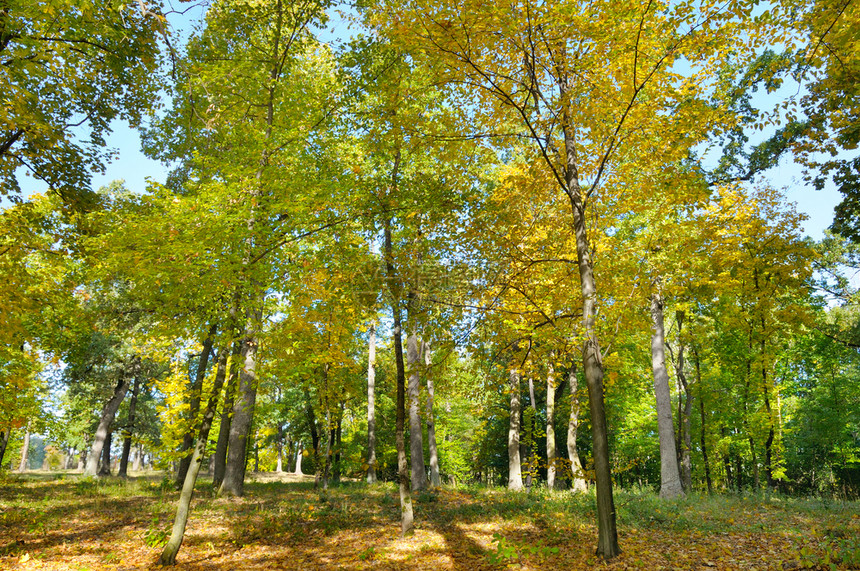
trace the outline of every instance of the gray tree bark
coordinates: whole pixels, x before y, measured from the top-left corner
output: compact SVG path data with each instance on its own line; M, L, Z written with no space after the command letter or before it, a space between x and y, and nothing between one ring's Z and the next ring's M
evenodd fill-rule
M256 334L251 333L243 340L240 353L239 379L238 392L233 409L233 415L230 427L228 449L224 477L219 489L219 495L242 496L244 491L244 481L246 465L247 442L250 434L255 408L257 389L256 364L257 342Z
M223 349L219 355L215 381L204 414L196 443L183 485L177 507L177 512L171 535L159 559L159 565L174 565L178 552L183 540L189 514L193 491L201 466L212 423L216 414L218 401L226 375L227 365L227 352Z
M277 436L276 434L277 442L276 441L277 449L277 459L276 472L279 473L283 472L284 443L284 434L283 425L279 424L277 427Z
M425 489L427 485L426 468L424 458L421 418L419 412L420 405L419 400L420 383L419 366L419 356L417 335L414 330L414 323L410 323L414 331L407 338L407 364L409 372L408 383L409 409L409 429L411 464L411 484L413 492ZM414 316L410 316L410 322L414 322Z
M127 424L123 431L124 440L120 464L118 472L118 476L123 478L127 477L127 468L132 446L132 438L134 431L134 425L136 418L136 408L140 385L140 376L135 376L132 390L132 394L129 405L129 410Z
M565 146L564 189L569 199L572 213L583 306L582 310L585 339L583 350L583 366L589 394L589 403L592 422L593 454L595 467L598 532L597 553L606 560L620 554L617 537L616 515L612 487L612 481L603 391L603 363L595 326L597 314L597 296L587 230L583 193L578 176L576 161L578 155L574 128L566 108L561 122ZM569 77L558 77L559 93L563 100L569 93Z
M3 462L10 438L11 431L11 427L10 427L0 433L0 468L2 468Z
M133 471L138 472L142 469L143 449L143 445L139 443L136 451L133 465Z
M576 367L572 366L569 372L568 381L571 397L567 437L567 444L568 458L571 464L572 489L576 492L583 492L587 491L587 484L578 452L577 444L578 428L579 424L578 420L580 405L578 397L578 380L576 372Z
M547 487L551 490L555 489L556 485L556 451L555 428L555 393L556 387L554 367L552 360L552 354L548 364L547 379L546 414L547 418L546 433L547 478Z
M398 482L401 512L401 536L410 536L414 534L414 519L411 492L405 446L405 420L406 380L402 341L402 326L400 304L401 295L394 264L391 225L391 218L386 218L384 231L385 247L386 273L388 288L391 294L391 305L393 321L393 331L395 354L396 378L396 414L395 435L398 463ZM396 191L400 159L399 149L395 155L395 159L392 174L392 186Z
M117 411L128 390L130 378L139 374L140 364L140 357L136 355L131 358L131 362L127 365L123 366L120 372L118 382L113 395L104 406L90 452L87 456L86 466L83 473L84 476L98 476L99 462L102 456L104 445Z
M27 425L21 451L21 456L19 466L17 471L21 473L25 472L28 468L30 438L29 421Z
M302 468L303 448L300 442L297 447L296 460L295 465L295 469L294 473L297 475L303 475Z
M523 486L520 452L520 421L521 409L520 376L519 372L515 369L511 369L509 373L510 407L510 411L508 439L509 472L508 485L508 489L515 490L521 490Z
M424 355L426 376L427 390L428 395L426 412L428 443L430 462L430 487L437 487L441 486L441 479L439 465L437 441L436 442L434 407L435 388L433 378L429 372L432 362L429 342L425 342L423 346L423 351Z
M189 424L182 443L180 451L181 456L175 482L176 489L181 489L192 457L192 450L195 440L195 436L198 432L198 421L203 385L213 344L213 338L217 331L217 324L212 324L203 341L196 372L190 387L188 419Z
M105 439L99 464L98 473L98 477L107 477L111 476L111 457L112 439L113 431L109 431Z
M376 470L376 430L375 407L375 380L376 358L376 328L375 324L371 324L369 332L368 355L367 388L368 441L367 476L367 482L371 484L376 483L377 479Z
M661 295L655 292L651 296L651 317L654 332L651 339L652 367L657 410L661 465L661 479L660 498L671 499L683 496L684 492L680 478L677 452L672 415L672 408L665 354L665 339L663 313L663 300Z
M219 488L223 480L226 469L226 461L229 442L235 396L238 382L238 366L241 355L241 342L236 341L233 345L229 369L229 378L225 392L225 396L222 408L221 419L213 462L213 488Z

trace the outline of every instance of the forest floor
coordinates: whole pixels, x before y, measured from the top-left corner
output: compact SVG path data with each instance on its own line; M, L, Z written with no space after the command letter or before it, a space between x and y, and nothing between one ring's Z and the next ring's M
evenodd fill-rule
M489 570L494 569L640 569L725 570L860 569L860 503L827 499L799 499L770 495L695 495L680 501L661 501L651 491L615 491L621 555L607 563L595 557L596 535L594 495L539 491L518 493L479 487L444 488L415 496L416 535L406 539L399 537L399 501L395 485L346 482L324 491L314 489L312 478L286 475L260 475L246 484L245 498L215 498L206 479L199 482L185 539L178 556L176 570L347 569ZM0 476L0 569L101 570L133 570L158 569L156 562L173 521L177 494L162 474L98 481L56 472Z

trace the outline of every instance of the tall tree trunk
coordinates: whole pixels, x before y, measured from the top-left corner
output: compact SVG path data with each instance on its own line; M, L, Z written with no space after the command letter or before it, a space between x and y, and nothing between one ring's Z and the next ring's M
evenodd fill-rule
M410 299L407 317L413 332L407 337L407 363L409 372L408 381L410 453L411 457L411 484L413 492L425 489L427 485L426 470L424 459L422 431L422 425L419 410L420 405L419 398L420 385L418 340L415 330L415 318Z
M556 383L553 360L553 356L550 355L547 372L546 409L547 422L546 429L547 482L547 487L551 490L555 489L556 485L556 451L555 428L555 397Z
M676 447L672 415L672 407L668 376L665 360L665 342L663 316L663 300L661 295L656 292L651 294L651 318L654 332L651 339L652 369L653 373L657 410L661 466L661 479L660 498L671 499L684 495L678 467L678 455Z
M111 476L111 458L112 436L113 432L109 431L105 439L105 442L102 450L102 454L99 465L98 474L99 477Z
M520 428L521 406L520 377L519 371L513 368L509 371L510 411L508 437L508 452L509 460L508 489L515 490L519 490L523 489L522 471L520 451Z
M402 328L400 302L400 287L398 283L394 264L391 225L391 218L386 218L384 231L386 270L389 291L392 296L393 337L395 352L396 380L396 416L395 435L398 463L398 478L401 513L401 533L404 537L414 534L414 518L405 446L405 420L406 380L402 341ZM392 172L392 190L396 192L400 159L400 153L398 149L395 156L395 160Z
M297 475L303 475L302 469L303 449L302 444L298 442L297 448L294 473Z
M369 332L368 353L367 390L368 445L367 472L367 482L371 484L376 483L377 479L376 468L376 431L375 408L375 380L376 358L376 328L375 324L371 324Z
M536 423L537 411L533 378L529 375L528 385L530 400L530 410L531 412L527 429L527 448L526 453L528 458L528 462L526 472L526 489L530 491L534 480L537 476L538 459L536 441Z
M188 426L180 450L180 461L175 483L176 489L181 489L184 483L186 473L191 462L192 450L198 430L198 418L200 410L201 396L209 360L212 349L214 336L217 331L217 324L212 324L202 343L202 351L198 359L197 369L193 381L190 386L188 419Z
M284 441L284 430L282 424L278 424L276 437L277 441L276 443L277 449L277 458L276 473L283 473Z
M691 453L692 448L691 437L691 422L693 395L691 387L686 375L685 364L685 343L683 337L683 327L686 313L682 310L676 310L676 316L678 345L677 360L674 365L679 385L679 421L678 427L679 435L678 442L680 475L683 488L688 493L692 488L692 476ZM682 401L680 395L683 389L683 408L681 405Z
M257 337L255 332L250 332L248 336L243 340L240 355L239 381L237 398L234 405L229 437L227 459L224 477L219 490L219 495L243 496L244 487L244 479L246 468L247 441L250 436L256 400L257 388L256 367ZM256 328L256 323L251 326Z
M565 146L564 189L569 199L572 213L583 306L583 320L585 341L583 347L583 367L588 388L592 427L593 452L596 481L596 496L598 527L598 537L597 554L607 560L620 554L617 536L616 514L614 503L604 399L603 378L604 374L601 351L595 328L597 313L597 292L593 272L593 265L587 232L585 207L576 164L577 149L574 131L566 106L562 124ZM568 96L569 87L567 78L563 77L559 79L559 93L562 99Z
M320 459L320 439L314 410L311 401L311 397L309 392L306 388L304 392L305 398L305 407L306 415L312 442L312 448L311 452L314 460L315 480L315 486L318 482L321 464Z
M129 388L129 378L139 375L140 363L140 356L134 355L127 366L123 366L120 372L118 382L113 395L104 406L101 415L92 446L87 458L86 466L83 473L84 476L98 476L99 464L106 439L109 433L117 411Z
M439 465L438 452L435 429L434 402L435 392L433 376L429 373L432 362L429 342L424 342L423 349L426 375L427 393L428 398L426 408L427 435L430 460L430 487L441 487L441 479Z
M178 551L182 543L189 514L193 491L201 466L213 420L216 414L219 397L227 372L227 350L222 350L219 356L215 380L203 417L198 438L193 451L192 460L186 473L177 507L177 512L171 535L159 559L160 565L174 565Z
M139 443L136 451L134 460L133 465L133 471L138 472L142 469L143 447L142 443Z
M30 425L29 420L25 429L25 434L21 450L21 455L18 472L24 473L28 468L29 453L30 437L30 432L29 427Z
M709 460L706 441L706 420L702 380L701 379L701 373L700 360L696 346L692 345L692 352L695 359L696 385L698 387L699 399L700 421L700 444L702 451L707 489L709 494L713 494L713 485Z
M11 426L0 433L0 468L2 470L3 462L10 438L11 430Z
M223 480L226 469L226 462L234 403L238 382L238 368L241 355L241 342L233 342L232 353L230 358L229 375L222 410L221 419L214 457L213 476L213 488L219 488ZM226 346L220 350L226 352Z
M129 405L128 421L123 432L124 439L123 444L123 449L119 469L117 475L124 478L127 477L127 468L132 445L132 438L134 431L134 425L136 418L136 409L138 396L140 387L140 376L135 376L132 390L132 394Z
M345 402L342 397L338 406L338 415L336 420L334 444L333 479L336 482L340 482L342 473L342 430Z
M587 491L587 484L580 459L578 454L577 439L579 422L578 421L580 404L578 397L578 383L576 366L572 365L569 371L568 380L571 400L570 407L570 415L568 424L567 441L568 458L570 463L572 482L572 489L576 492L583 492Z
M752 436L749 436L748 440L750 448L751 460L753 472L753 489L757 492L759 490L761 485L759 468L757 458L757 453L756 449L755 442Z
M762 386L765 409L768 419L768 423L769 429L767 438L765 441L765 467L767 483L768 488L772 489L776 487L776 482L773 476L773 445L775 438L775 420L770 401L770 385L768 371L766 363L766 343L764 339L761 342L761 364ZM764 329L764 320L762 316L762 326Z
M749 357L746 362L746 374L743 403L744 415L743 425L748 438L748 442L750 447L751 461L753 472L753 490L758 491L760 487L759 469L758 465L756 447L748 417L750 407L749 405L752 376L752 363ZM736 475L738 479L738 490L741 490L740 470L738 465L736 468ZM749 344L750 354L752 353L752 332L750 332Z
M330 475L332 455L332 445L334 437L334 430L332 425L329 398L328 375L328 362L323 367L323 374L324 378L323 389L324 400L323 407L325 414L325 427L321 432L325 440L325 448L324 463L322 471L322 481L323 489L328 489ZM319 472L319 463L317 463L317 472Z

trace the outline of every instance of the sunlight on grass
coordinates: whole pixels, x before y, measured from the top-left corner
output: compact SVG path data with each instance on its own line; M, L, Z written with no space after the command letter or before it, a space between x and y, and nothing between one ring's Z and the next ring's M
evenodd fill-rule
M190 569L280 569L328 568L355 569L388 568L473 570L512 567L520 569L590 569L596 537L593 495L535 490L530 494L478 487L444 488L415 495L416 536L399 538L399 504L394 484L369 485L351 482L318 491L307 480L287 481L271 476L247 483L245 498L216 498L204 482L196 495L179 563ZM610 569L737 568L782 569L781 565L819 564L828 558L849 561L860 551L851 541L860 535L860 509L857 502L794 498L772 495L692 495L678 501L664 501L648 490L619 490L615 496L623 554L606 566ZM68 476L61 479L5 477L0 482L0 568L99 569L151 569L175 513L176 492L158 474L144 478L97 480Z

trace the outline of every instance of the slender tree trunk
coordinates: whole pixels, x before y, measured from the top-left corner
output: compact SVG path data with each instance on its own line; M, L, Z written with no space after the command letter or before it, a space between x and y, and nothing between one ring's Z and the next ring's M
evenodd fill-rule
M513 368L509 371L510 409L508 440L509 472L508 477L508 489L515 490L521 490L523 486L522 472L520 450L520 428L521 406L520 377L519 371Z
M10 427L0 433L0 468L2 470L3 462L10 438L11 432L11 427Z
M759 490L761 485L759 468L757 458L757 453L755 443L753 437L749 436L748 440L750 448L751 460L753 471L753 488L756 492Z
M691 349L695 361L696 383L699 395L700 425L700 444L702 451L707 489L709 494L713 494L713 485L709 460L706 441L706 418L703 394L703 387L701 377L701 373L700 360L696 346L694 344Z
M320 460L320 440L315 413L311 401L311 397L309 392L306 388L304 392L306 405L305 406L307 421L311 435L312 445L312 453L314 460L315 487L319 483L320 471L322 464Z
M419 413L420 404L419 399L420 384L419 365L420 358L418 348L418 342L414 324L416 320L414 315L408 315L408 319L413 330L407 339L407 364L409 372L408 381L410 453L411 457L411 484L413 492L425 489L427 485L426 468L424 460L422 429L421 419ZM408 306L411 310L411 300ZM412 310L407 313L414 313Z
M547 422L546 429L547 482L548 489L552 490L556 488L556 451L555 428L555 398L556 382L552 355L550 355L547 372L546 409Z
M135 376L132 390L132 394L129 405L128 421L123 433L124 438L123 445L123 449L119 468L118 475L123 478L127 477L127 468L132 445L132 438L134 431L134 425L136 418L136 409L138 396L140 387L140 376Z
M663 318L663 300L661 295L655 292L651 296L651 315L654 332L651 339L652 368L654 381L657 409L661 465L661 480L660 497L666 499L673 499L684 495L678 467L678 455L676 447L672 415L672 408L668 374L665 361L665 342Z
M428 396L426 409L427 429L428 446L430 459L430 487L441 487L441 479L439 465L438 452L435 429L434 402L435 392L433 376L429 373L432 362L429 342L424 342L423 349L426 375L427 391Z
M377 479L376 468L376 431L375 408L375 380L376 358L376 328L375 324L371 324L369 332L368 353L367 390L368 445L367 472L367 482L371 484L376 483Z
M22 473L28 470L29 451L30 439L30 432L29 427L30 425L28 421L25 431L24 439L21 450L21 456L19 466L17 471Z
M323 385L325 421L325 428L321 431L325 441L325 448L324 463L322 473L322 481L323 489L328 489L330 475L332 455L332 442L334 438L334 431L332 425L329 400L328 375L328 362L323 367L323 371L324 381ZM317 470L319 473L319 465L317 462Z
M283 473L284 442L283 444L284 434L283 425L279 424L277 427L277 440L276 444L277 448L277 458L276 473Z
M583 366L588 389L592 426L593 448L596 482L596 496L598 523L598 537L597 554L607 560L620 554L617 536L616 514L614 504L606 419L603 392L603 378L604 374L601 351L595 328L597 313L597 295L586 223L586 215L576 162L578 155L574 130L566 110L561 120L565 144L565 191L570 201L583 305L583 320L585 340L583 348ZM568 96L568 79L562 76L559 80L559 91L562 99Z
M107 434L102 451L102 455L100 460L98 472L99 477L111 476L111 458L112 436L113 432L111 431Z
M137 451L136 449L133 465L133 471L138 472L141 470L142 466L143 448L143 444L138 444Z
M128 366L124 366L120 372L118 382L113 395L104 406L102 412L91 449L88 456L83 476L98 476L99 463L104 445L117 411L128 390L130 378L139 374L140 362L140 357L135 355Z
M578 453L577 442L578 428L579 424L578 420L580 404L578 397L578 381L577 377L576 366L572 365L569 372L568 379L571 401L567 437L567 444L568 458L571 464L572 488L575 492L583 492L587 491L587 484L580 459Z
M234 401L238 383L238 368L241 355L241 342L234 342L230 361L229 374L222 411L218 437L214 454L213 481L213 487L217 489L222 484L226 468L226 461L233 413ZM226 346L220 350L226 352Z
M677 360L675 364L676 376L679 384L679 422L678 426L679 434L678 442L680 475L683 488L686 492L690 492L692 488L692 473L691 452L692 448L691 437L691 423L693 396L692 390L686 375L685 362L685 344L683 336L683 327L686 313L682 310L677 310L676 315L678 346ZM683 389L683 408L681 405L682 401L680 395Z
M391 218L386 218L384 231L386 270L389 290L392 296L393 337L395 352L396 380L396 414L395 437L398 461L398 478L401 513L401 535L410 537L414 532L414 518L405 446L405 404L406 380L402 342L402 329L400 303L400 287L397 282L394 263L391 227ZM395 160L392 172L392 188L396 193L400 158L400 153L398 149L395 156Z
M215 381L203 417L198 438L193 451L192 460L186 473L177 507L177 512L171 535L159 559L160 565L174 565L178 551L182 543L189 514L193 490L201 467L210 430L217 411L218 400L227 372L227 353L223 349L219 355Z
M531 412L527 429L527 447L526 452L528 460L526 471L526 489L530 492L534 480L537 476L538 459L536 441L536 423L537 411L533 378L529 376L528 383L528 387L530 399L530 410Z
M193 381L190 386L188 420L188 428L184 436L180 451L181 456L174 486L180 490L185 480L185 476L191 461L193 447L198 430L198 418L200 410L201 396L209 360L212 349L214 336L217 331L217 324L212 324L202 343L202 351L199 357L197 369Z
M237 398L234 404L229 438L227 459L224 477L219 490L219 495L242 496L244 491L244 480L246 468L247 441L250 436L256 400L257 387L256 368L257 338L255 333L251 333L243 341L240 353L239 381Z
M294 473L297 475L303 475L302 469L303 449L302 445L300 442L297 446L296 458L295 463L295 469Z
M762 339L761 346L761 357L762 363L761 367L763 396L766 414L767 412L769 430L768 435L765 441L765 469L768 489L772 489L776 487L776 482L773 476L773 445L775 438L775 422L770 400L770 388L769 377L765 359L766 343ZM762 323L763 328L765 323Z
M340 482L342 473L342 466L341 462L342 458L342 432L345 403L342 396L338 406L338 416L336 422L334 444L333 480L336 482Z

